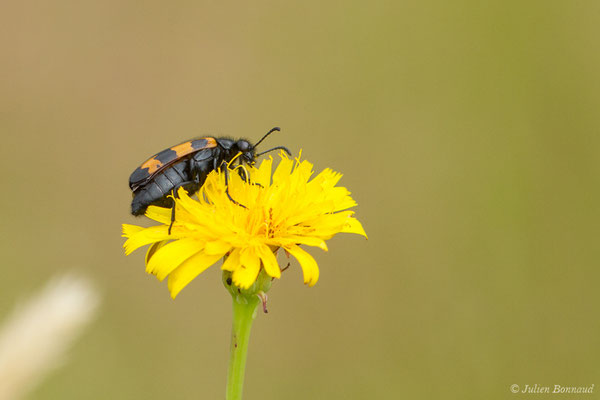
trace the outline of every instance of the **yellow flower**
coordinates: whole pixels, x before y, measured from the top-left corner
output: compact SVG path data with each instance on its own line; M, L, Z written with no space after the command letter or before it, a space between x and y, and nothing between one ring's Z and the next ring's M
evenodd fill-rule
M299 156L295 162L282 153L280 163L272 175L272 158L263 160L259 167L246 167L251 179L246 183L233 168L229 170L228 186L231 197L243 207L232 202L226 194L225 172L212 171L208 176L198 195L198 200L193 199L181 188L178 193L179 198L175 199L175 219L170 236L168 230L171 221L171 209L150 206L145 215L162 224L147 228L123 224L123 236L129 239L124 244L126 255L145 245L150 245L146 257L146 270L162 281L168 276L168 287L173 298L193 279L220 259L227 256L222 265L222 270L231 271L233 283L240 288L248 288L254 283L262 267L269 276L280 279L281 273L275 254L278 248L282 248L298 260L303 270L304 282L312 287L318 280L319 270L315 259L298 245L313 246L328 250L325 241L340 232L356 233L367 237L363 227L348 209L356 205L347 188L335 186L342 175L327 168L311 180L313 165Z

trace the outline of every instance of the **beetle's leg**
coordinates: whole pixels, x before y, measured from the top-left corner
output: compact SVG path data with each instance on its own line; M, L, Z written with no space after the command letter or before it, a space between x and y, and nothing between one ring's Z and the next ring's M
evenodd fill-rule
M232 198L229 192L228 179L228 177L229 173L227 169L225 171L225 182L226 188L225 192L227 195L230 201L231 201L235 204L243 208L248 208Z
M249 175L247 171L243 165L241 164L237 167L238 171L238 174L244 182L248 183L249 181Z
M250 175L245 168L239 168L244 170L244 177L242 178L244 181L244 182L257 186L261 188L264 188L264 186L259 183L255 182L250 179Z
M191 173L189 174L193 174L194 168L194 159L192 158L191 157L188 161L188 171Z
M264 188L261 184L251 181L249 172L247 170L242 163L241 165L236 168L238 169L238 173L244 182Z
M171 221L168 230L168 235L170 235L173 224L175 220L175 204L174 202L172 207L171 214Z
M223 163L227 164L225 160L222 160L220 165L218 165L218 159L220 158L221 154L220 148L218 147L216 148L215 148L212 156L213 158L213 170L217 170L218 167L222 166Z
M246 208L248 208L232 198L229 192L229 188L228 184L229 180L229 170L227 167L227 162L223 161L221 164L222 167L224 163L225 165L224 171L225 181L225 188L226 186L225 192L229 199L231 201L235 204L241 207Z

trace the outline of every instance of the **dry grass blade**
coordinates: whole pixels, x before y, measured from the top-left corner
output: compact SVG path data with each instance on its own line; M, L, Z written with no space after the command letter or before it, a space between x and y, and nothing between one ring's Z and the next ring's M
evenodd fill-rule
M12 400L21 398L33 389L49 371L57 367L64 358L66 352L85 326L93 317L99 303L99 296L89 282L85 279L67 275L50 281L42 290L19 304L6 319L0 331L0 400Z

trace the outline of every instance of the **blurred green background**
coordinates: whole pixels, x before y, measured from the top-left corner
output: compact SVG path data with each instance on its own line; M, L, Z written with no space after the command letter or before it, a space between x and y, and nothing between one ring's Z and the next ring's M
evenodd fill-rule
M248 3L129 1L5 2L0 15L0 102L2 206L0 308L3 317L23 295L33 292L57 272L76 270L90 275L105 295L101 314L72 350L64 367L53 373L30 397L43 399L224 399L230 328L230 296L221 286L218 266L204 273L172 301L165 284L144 273L143 251L124 257L119 224L141 222L130 215L129 173L151 154L191 137L209 134L257 139L274 125L283 130L268 140L271 145L284 144L314 162L317 170L329 167L344 173L343 181L358 202L357 213L370 238L341 234L330 242L330 251L312 250L321 268L319 284L305 288L297 262L270 291L270 314L258 316L252 332L244 399L492 399L533 397L510 393L510 384L591 386L600 391L599 251L600 149L600 3L596 1L494 1L252 2ZM598 393L570 397L599 398Z

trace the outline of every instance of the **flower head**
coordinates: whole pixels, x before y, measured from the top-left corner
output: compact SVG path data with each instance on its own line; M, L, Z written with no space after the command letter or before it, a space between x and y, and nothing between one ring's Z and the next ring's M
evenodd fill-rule
M224 172L214 171L209 174L198 195L198 200L193 199L181 188L175 201L175 219L170 235L168 231L171 220L171 209L150 206L145 215L162 224L147 228L123 224L123 236L129 239L124 244L126 255L144 245L150 245L146 257L146 270L162 280L169 276L168 286L173 298L192 280L207 268L226 256L222 266L222 270L231 271L232 283L241 288L248 288L254 283L261 269L272 278L280 278L281 271L275 254L280 247L298 260L303 270L304 282L310 286L318 282L319 272L316 260L299 245L313 246L328 250L325 241L340 232L356 233L367 237L361 225L348 209L356 205L347 189L336 185L342 175L327 168L313 178L312 164L298 157L294 162L282 152L279 166L272 172L273 158L263 160L259 167L246 167L249 178L248 183L236 172L237 167Z

